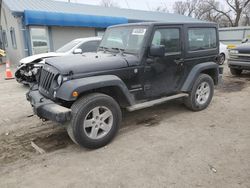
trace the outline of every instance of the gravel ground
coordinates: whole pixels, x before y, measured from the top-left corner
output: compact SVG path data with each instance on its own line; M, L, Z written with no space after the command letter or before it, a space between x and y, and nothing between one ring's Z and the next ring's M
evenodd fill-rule
M110 145L97 150L86 150L72 143L64 129L55 123L49 122L42 122L37 116L32 116L32 109L24 97L28 89L12 80L4 81L4 67L3 64L0 68L0 182L0 188L31 187L68 187L72 188L77 187L167 187L198 187L219 188L223 187L232 188L242 187L250 188L250 99L250 73L245 74L239 78L233 77L225 69L224 82L216 91L212 102L208 109L200 112L192 112L188 110L178 101L174 101L151 108L131 113L125 113L122 127L118 135ZM32 141L45 150L46 154L37 154L31 145Z

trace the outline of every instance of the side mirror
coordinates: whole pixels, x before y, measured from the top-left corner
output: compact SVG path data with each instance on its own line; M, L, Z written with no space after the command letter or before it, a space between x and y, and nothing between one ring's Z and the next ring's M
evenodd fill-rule
M164 57L165 55L165 46L163 45L158 45L156 46L151 46L150 49L150 55L156 57Z
M82 54L82 49L78 48L74 50L73 53L74 54Z
M248 42L248 38L244 38L243 40L242 38L242 43L244 43Z

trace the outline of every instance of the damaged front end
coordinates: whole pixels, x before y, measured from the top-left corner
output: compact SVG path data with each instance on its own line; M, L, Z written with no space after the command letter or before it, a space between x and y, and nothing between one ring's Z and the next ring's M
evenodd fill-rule
M17 81L17 82L28 85L36 83L39 77L39 74L41 67L45 64L41 63L29 63L27 64L22 64L19 66L18 67L15 73L15 77Z

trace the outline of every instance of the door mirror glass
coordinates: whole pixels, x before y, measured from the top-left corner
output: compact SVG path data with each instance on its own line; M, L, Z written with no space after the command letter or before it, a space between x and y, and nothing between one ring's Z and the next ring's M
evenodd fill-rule
M163 45L158 45L156 46L151 46L150 49L150 55L156 57L161 57L165 56L165 46Z
M244 43L248 42L248 38L244 38L243 40L242 38L242 43Z
M78 48L74 50L73 53L74 54L82 54L82 49Z

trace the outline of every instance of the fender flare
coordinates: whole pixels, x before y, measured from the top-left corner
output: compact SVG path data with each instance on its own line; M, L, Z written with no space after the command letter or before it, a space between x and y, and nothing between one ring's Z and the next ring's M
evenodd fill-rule
M76 91L80 94L94 89L98 89L113 86L113 87L117 87L123 93L127 100L131 106L134 102L133 99L127 87L123 81L118 77L114 75L102 75L100 76L96 76L83 78L72 80L67 81L63 83L59 89L57 90L56 97L63 100L68 101L74 101L78 98L77 97L73 97L72 94L75 90Z
M194 81L195 81L201 72L208 70L206 71L213 70L215 74L213 79L215 82L215 84L217 84L219 79L219 65L214 62L208 62L204 63L198 64L197 65L193 67L185 81L180 91L187 92L191 91Z

